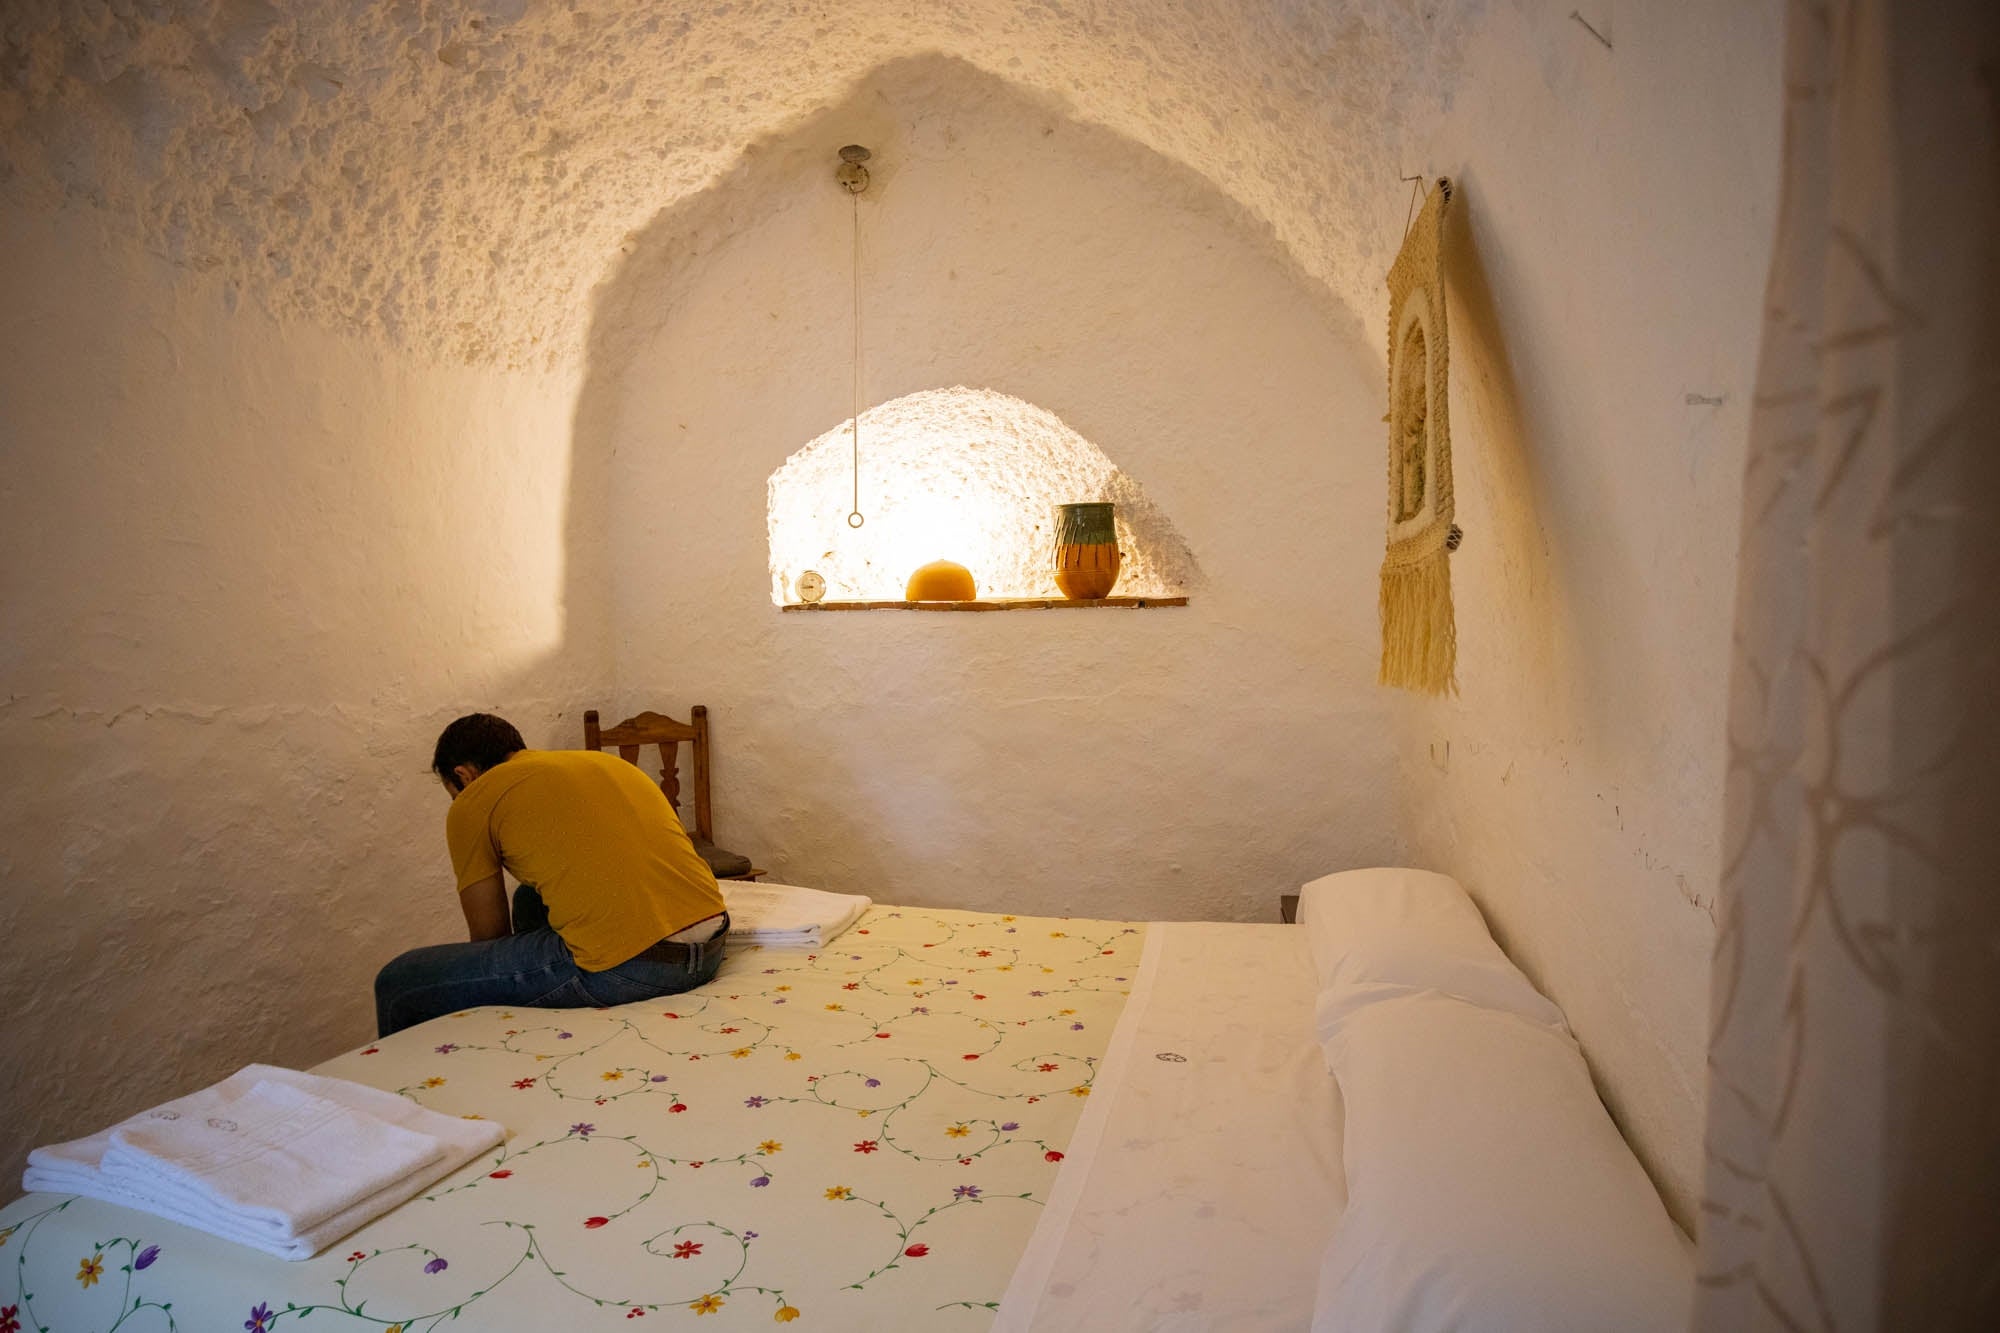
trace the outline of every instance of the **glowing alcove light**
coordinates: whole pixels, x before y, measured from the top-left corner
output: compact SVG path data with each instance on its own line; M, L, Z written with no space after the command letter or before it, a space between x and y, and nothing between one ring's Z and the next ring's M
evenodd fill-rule
M1055 505L1074 501L1108 500L1116 503L1123 564L1114 596L1181 596L1201 577L1193 554L1162 512L1098 448L1043 408L999 392L961 386L917 392L870 408L861 414L861 529L847 526L853 497L852 438L846 421L809 442L769 476L767 509L772 597L776 605L796 601L799 575L813 569L825 579L828 601L901 601L910 573L935 559L953 560L971 570L981 598L1058 597L1052 566Z

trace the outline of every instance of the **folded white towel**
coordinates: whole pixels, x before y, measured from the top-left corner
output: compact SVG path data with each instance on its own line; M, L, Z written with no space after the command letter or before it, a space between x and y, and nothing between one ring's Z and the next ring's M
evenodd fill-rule
M357 1084L255 1064L213 1087L158 1107L87 1138L34 1150L23 1178L24 1189L80 1194L149 1212L287 1259L305 1259L403 1202L501 1141L504 1132L494 1122L461 1119L433 1112L395 1094Z
M851 927L873 902L868 896L843 894L792 885L748 882L727 882L722 886L731 921L730 938L779 947L818 947L830 942Z

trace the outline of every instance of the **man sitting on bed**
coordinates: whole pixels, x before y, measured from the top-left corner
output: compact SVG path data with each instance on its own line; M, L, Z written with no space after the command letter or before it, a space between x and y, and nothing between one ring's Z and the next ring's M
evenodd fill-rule
M378 1027L383 1036L438 1016L481 1005L572 1007L616 1005L684 991L711 979L720 965L728 922L719 888L663 792L637 766L598 751L528 751L515 727L495 715L471 714L448 725L437 741L432 768L453 797L445 832L471 942L416 948L393 959L375 978ZM503 867L519 881L510 916L502 875Z

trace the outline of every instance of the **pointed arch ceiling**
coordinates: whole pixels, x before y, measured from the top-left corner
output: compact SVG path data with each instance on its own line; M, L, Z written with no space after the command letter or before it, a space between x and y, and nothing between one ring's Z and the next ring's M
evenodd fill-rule
M592 288L618 257L625 238L666 207L712 185L749 146L807 118L885 62L923 53L953 56L1059 103L1070 117L1113 129L1198 172L1267 224L1305 272L1353 306L1372 306L1391 236L1404 106L1438 100L1479 0L1319 0L857 0L665 5L619 0L296 0L186 0L141 8L103 0L15 0L0 8L0 200L95 207L153 251L289 316L384 337L410 354L455 361L524 365L566 361L580 348Z

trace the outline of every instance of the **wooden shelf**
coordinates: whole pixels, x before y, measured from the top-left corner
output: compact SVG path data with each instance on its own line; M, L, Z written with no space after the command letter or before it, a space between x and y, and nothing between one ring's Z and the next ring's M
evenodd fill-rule
M1059 598L1047 599L987 599L963 601L878 601L799 603L783 604L782 610L788 612L821 612L899 610L945 612L974 612L1079 608L1140 609L1188 605L1187 597L1109 597L1100 599L1072 600Z

